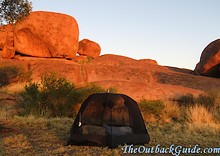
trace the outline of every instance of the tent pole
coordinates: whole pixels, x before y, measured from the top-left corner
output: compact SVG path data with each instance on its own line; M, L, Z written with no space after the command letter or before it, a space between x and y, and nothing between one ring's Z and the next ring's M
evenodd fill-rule
M111 148L112 146L112 108L110 108L110 112L111 124Z
M112 108L109 104L109 101L110 93L106 93L108 94L107 98L107 102L105 103L107 103L107 107L110 107L110 118L111 122L110 120L111 126L110 124L111 128L111 137L110 135L111 142L110 140L111 144L111 148L112 146Z

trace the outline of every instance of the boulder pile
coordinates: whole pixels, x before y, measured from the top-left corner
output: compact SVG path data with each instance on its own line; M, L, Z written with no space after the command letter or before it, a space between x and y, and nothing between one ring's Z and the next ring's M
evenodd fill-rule
M77 53L84 56L85 55L91 57L96 57L100 55L101 50L100 46L96 43L92 41L88 40L82 40L79 44L79 30L77 21L73 17L64 14L51 12L38 11L36 12L31 12L29 16L20 22L18 22L14 25L6 25L0 28L0 48L2 51L2 57L8 59L13 58L16 52L22 55L28 56L50 58L64 58L71 59L75 58Z

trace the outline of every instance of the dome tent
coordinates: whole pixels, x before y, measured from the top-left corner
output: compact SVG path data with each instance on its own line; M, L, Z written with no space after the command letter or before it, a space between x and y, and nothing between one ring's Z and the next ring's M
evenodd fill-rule
M101 93L97 93L91 95L83 102L74 122L71 128L70 136L67 145L90 145L107 146L111 148L117 147L118 145L129 144L144 144L149 143L150 139L146 128L141 114L137 104L134 100L127 96L123 94Z

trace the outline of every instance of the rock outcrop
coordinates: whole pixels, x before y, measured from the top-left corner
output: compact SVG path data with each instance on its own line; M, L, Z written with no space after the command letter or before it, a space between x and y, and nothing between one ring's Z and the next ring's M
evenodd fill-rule
M25 57L21 57L17 59L0 59L0 65L4 65L23 66L26 70L30 70L32 74L31 79L35 82L40 82L42 75L49 72L55 72L64 77L69 81L74 83L78 89L91 83L99 85L106 89L110 88L116 88L119 93L123 93L128 95L138 101L144 98L149 100L168 99L172 99L180 95L184 95L190 93L196 96L205 92L202 91L209 91L215 89L220 91L220 79L216 79L193 75L175 71L171 70L167 67L145 62L122 56L114 55L102 55L102 56L92 59L87 63L76 63L76 62L67 60L54 58L50 59L45 58ZM8 88L13 90L17 87L17 83L9 85L11 86Z
M16 51L20 52L20 53L32 56L45 57L54 57L75 58L78 48L78 38L79 34L78 25L76 21L73 17L66 15L58 13L48 12L44 12L40 11L38 12L32 12L28 17L28 18L17 24L15 28L15 45Z
M47 12L37 11L39 12L31 12L29 16L25 19L20 22L16 23L13 28L14 31L8 30L9 25L2 27L0 33L0 49L3 49L3 54L2 54L4 58L13 58L15 51L24 55L38 57L44 57L67 58L75 58L78 49L78 45L79 31L77 21L73 17L59 13Z
M16 51L22 54L31 56L40 57L52 57L52 54L49 47L44 41L42 42L41 38L40 38L32 33L27 29L21 29L16 32L16 37L15 41Z
M150 59L140 59L139 62L153 64L154 65L158 65L157 61Z
M95 42L87 39L84 39L80 41L79 44L78 54L81 55L90 57L94 58L99 56L101 52L101 48L98 43Z
M0 49L3 49L4 48L5 40L6 42L7 33L10 29L10 25L5 25L7 26L1 26L0 29Z
M3 39L4 40L4 44L2 53L2 57L5 58L13 58L15 53L14 44L14 32L13 27L12 25L8 25L5 29L4 35L5 35Z
M217 39L209 44L203 51L200 58L200 62L197 64L195 69L194 72L196 74L207 76L214 77L220 77L220 39Z

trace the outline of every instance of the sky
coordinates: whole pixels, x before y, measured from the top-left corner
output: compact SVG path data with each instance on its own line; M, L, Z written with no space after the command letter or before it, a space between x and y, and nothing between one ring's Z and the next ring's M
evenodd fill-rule
M220 34L220 0L61 0L32 0L33 11L49 11L62 13L70 15L77 20L79 27L79 40L86 38L97 42L102 47L101 55L106 54L114 54L121 55L137 59L155 59L160 65L171 66L181 68L194 69L200 58L203 49L211 42L219 38Z

